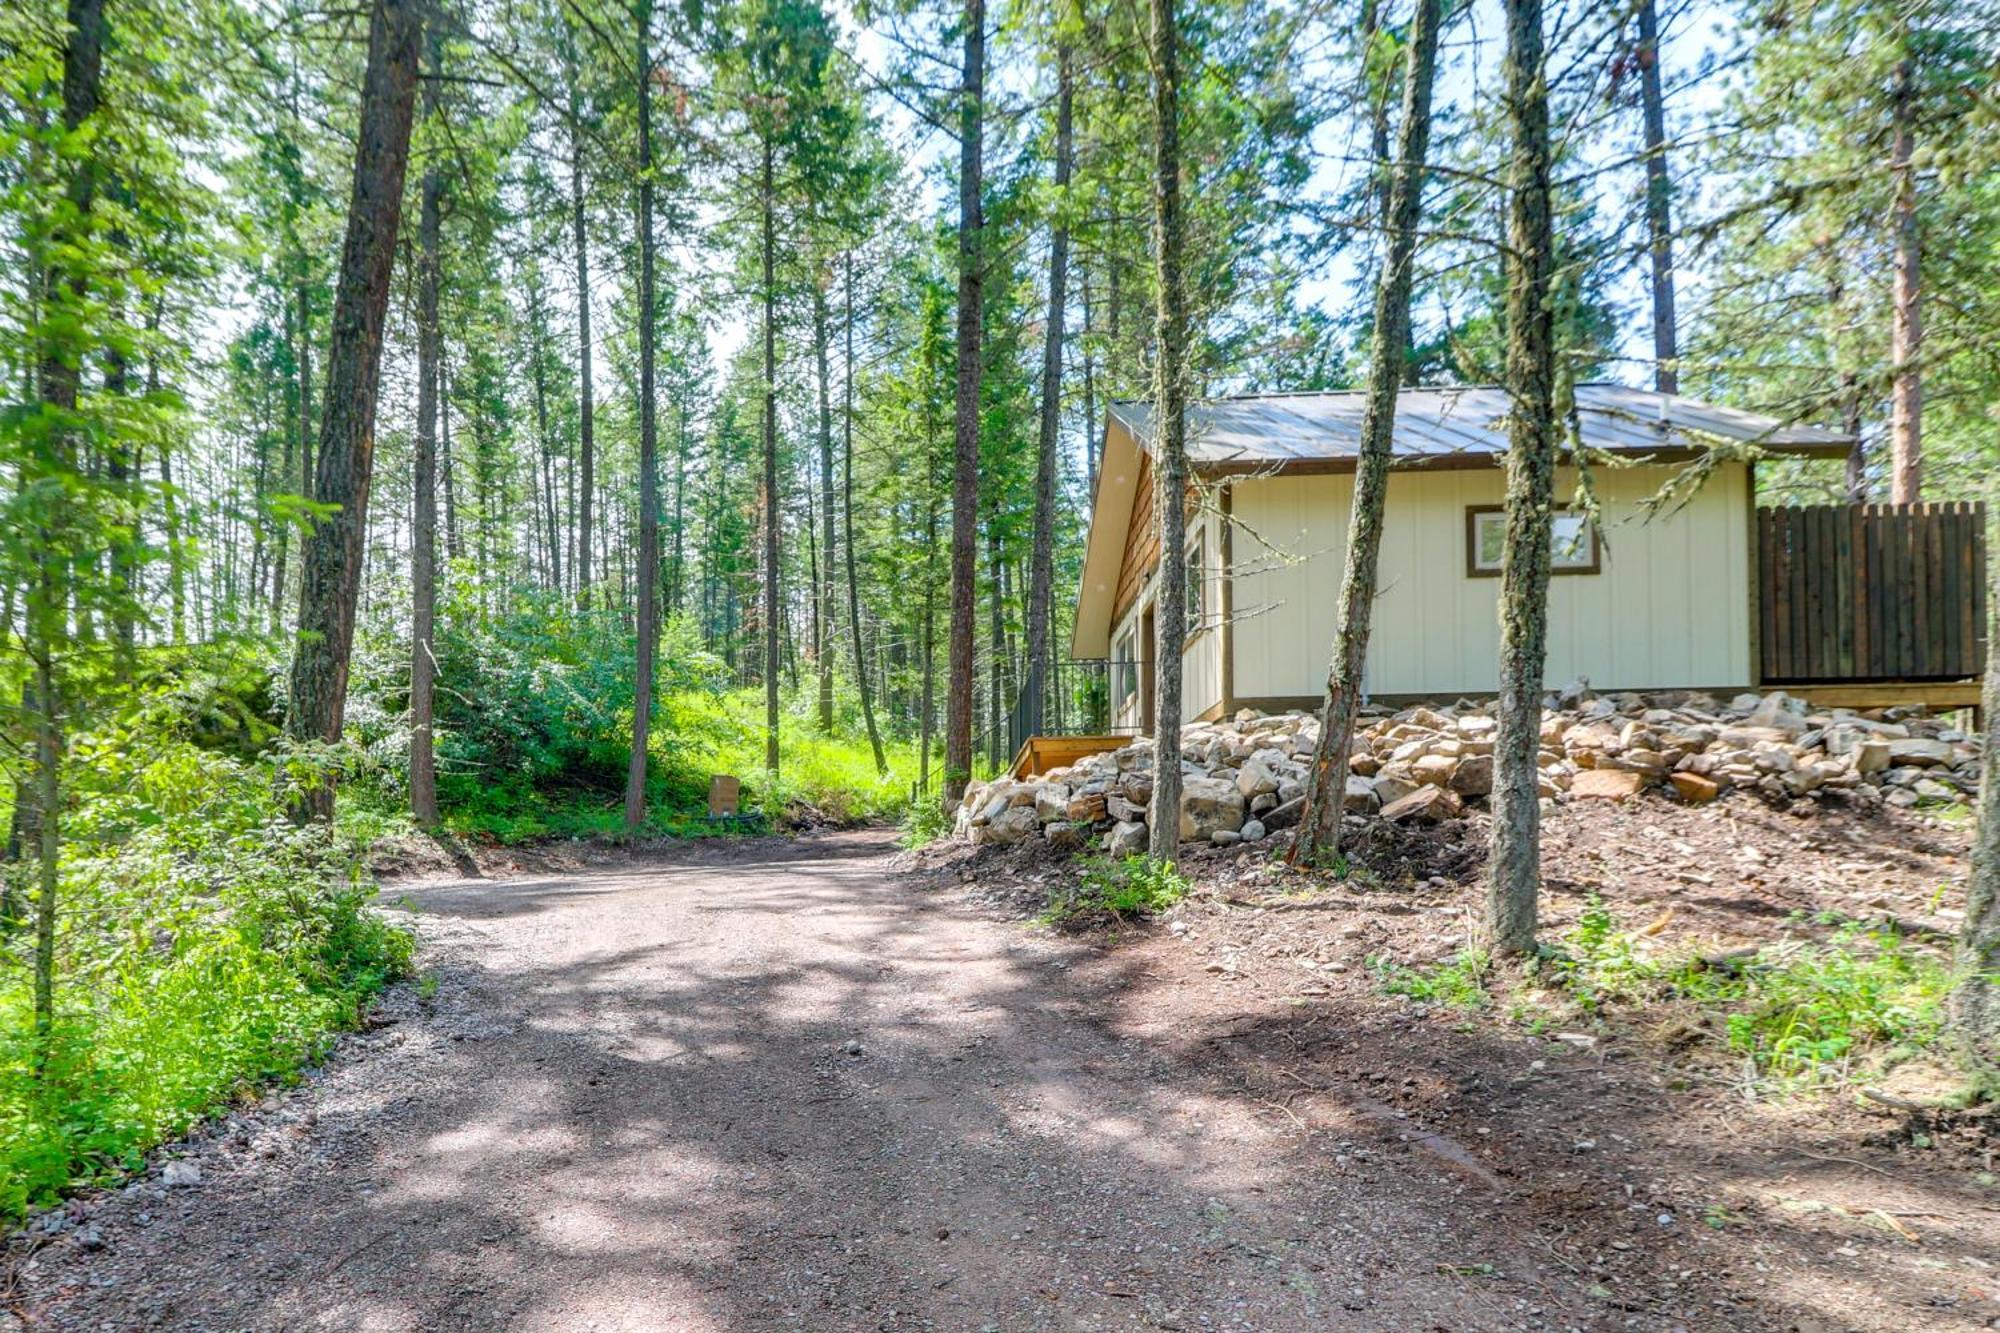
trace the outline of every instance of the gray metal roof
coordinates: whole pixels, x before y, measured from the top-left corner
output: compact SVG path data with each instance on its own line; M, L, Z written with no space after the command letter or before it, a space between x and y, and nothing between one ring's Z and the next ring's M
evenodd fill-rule
M1618 453L1648 453L1666 450L1705 450L1721 443L1754 444L1776 453L1832 454L1845 451L1852 439L1836 430L1786 424L1775 418L1677 396L1611 384L1584 384L1575 389L1581 438L1587 448ZM1188 450L1191 463L1200 468L1279 466L1289 463L1350 459L1358 454L1365 393L1350 391L1223 398L1190 405ZM1506 453L1509 394L1497 386L1402 389L1397 404L1393 446L1396 457L1411 459ZM1115 403L1111 412L1150 447L1151 403Z

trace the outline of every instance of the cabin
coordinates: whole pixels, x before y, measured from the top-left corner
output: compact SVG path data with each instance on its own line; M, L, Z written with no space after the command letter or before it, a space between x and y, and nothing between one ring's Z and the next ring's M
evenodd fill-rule
M1553 688L1580 679L1600 690L1702 689L1722 694L1779 685L1832 706L1909 702L1958 707L1976 702L1985 621L1983 523L1978 505L1759 507L1754 473L1760 459L1845 457L1853 441L1843 433L1611 383L1579 386L1571 428L1589 468L1587 492L1572 453L1558 471L1546 678ZM1334 632L1365 395L1336 392L1233 397L1190 407L1188 545L1190 631L1182 668L1187 719L1319 706ZM1400 394L1365 689L1381 703L1487 694L1495 691L1508 394L1496 386L1407 389ZM1096 727L1116 735L1150 732L1159 545L1148 403L1123 403L1108 413L1067 664L1017 705L1013 743ZM1579 498L1594 495L1600 521L1588 522Z

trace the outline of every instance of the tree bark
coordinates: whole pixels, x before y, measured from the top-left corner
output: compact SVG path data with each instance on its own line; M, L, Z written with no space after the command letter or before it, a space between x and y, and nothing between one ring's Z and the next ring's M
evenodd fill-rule
M292 697L287 729L293 740L335 742L340 738L365 539L384 317L399 227L413 113L421 29L420 6L412 0L374 0L352 192L328 350L328 388L320 433L316 499L340 508L316 527L304 542L299 630L291 677ZM294 820L333 817L332 782L322 780L293 809Z
M636 833L645 818L649 734L654 695L653 680L658 631L658 524L656 410L654 401L656 344L653 144L651 114L650 0L641 0L637 13L639 154L638 167L639 324L640 373L639 392L639 509L638 568L636 578L637 620L633 738L625 797L624 823L627 836Z
M843 445L844 537L842 545L846 568L848 615L857 690L876 771L884 776L888 769L872 700L862 629L854 525L853 481L853 391L855 367L854 342L853 255L851 251L843 257L844 301Z
M316 499L316 470L314 450L316 426L312 405L312 305L310 283L302 281L297 284L296 293L298 328L298 394L299 408L298 435L300 454L300 482L304 499Z
M1891 395L1892 502L1911 505L1921 500L1922 442L1922 380L1921 239L1917 216L1917 184L1913 161L1914 115L1914 63L1907 55L1898 67L1893 114L1892 168L1895 174Z
M764 387L762 447L763 578L764 610L764 678L766 705L766 768L775 774L779 767L780 680L779 639L782 618L778 485L775 325L775 148L768 131L763 137L761 189L762 225L763 367Z
M1160 528L1160 571L1156 593L1155 744L1154 784L1149 811L1149 851L1154 858L1170 861L1177 854L1181 789L1180 746L1182 702L1182 671L1188 597L1185 543L1186 489L1187 312L1182 256L1184 242L1178 128L1178 39L1175 0L1150 0L1151 30L1149 47L1155 132L1153 193L1157 279L1156 355L1153 430L1157 452L1155 511Z
M1638 13L1640 75L1645 149L1646 211L1649 242L1656 389L1670 394L1678 392L1678 363L1674 271L1671 236L1671 181L1667 163L1661 64L1655 0L1641 0Z
M1321 711L1320 739L1309 775L1306 810L1289 856L1294 864L1308 864L1338 850L1353 729L1363 686L1393 445L1396 402L1407 359L1413 273L1428 145L1441 0L1417 0L1409 39L1397 157L1391 176L1386 259L1379 275L1369 357L1369 377L1351 508L1347 555L1339 602L1338 629Z
M1492 834L1484 934L1496 954L1519 955L1535 949L1539 876L1539 743L1557 432L1554 397L1553 227L1551 209L1551 153L1540 0L1506 0L1505 107L1513 138L1507 268L1507 330L1506 377L1512 403L1500 598L1501 629Z
M1988 1086L2000 1084L2000 579L1989 595L1988 656L1981 705L1984 739L1966 911L1957 947L1956 976L1949 1009L1954 1034L1974 1075ZM1994 523L1987 549L1991 551L2000 539L2000 523ZM2000 516L2000 505L1989 505L1989 512Z
M36 1073L43 1072L53 1035L62 812L63 706L58 677L59 658L68 646L71 572L67 484L75 468L76 416L79 407L80 369L72 335L45 331L39 351L41 400L52 416L54 498L44 501L40 544L51 553L32 582L24 606L24 636L35 679L35 818L38 865L34 942L33 1017ZM49 239L46 278L51 295L58 284L78 308L88 296L87 276L71 251L82 246L95 194L95 149L71 139L99 110L103 45L107 34L102 0L68 0L62 86L65 151L79 152L66 187L70 210Z
M436 602L436 495L439 350L442 335L439 316L441 179L434 159L426 163L420 193L418 296L418 415L413 465L412 551L412 619L410 796L413 816L424 827L434 826L439 818L434 751L435 678L434 637ZM438 116L442 37L434 18L428 36L430 71L423 90L426 119Z
M984 38L985 0L965 0L963 15L963 58L959 124L960 150L955 412L946 734L942 804L948 813L960 802L971 775L974 666L975 589L977 550L983 279L982 215Z
M1067 196L1071 173L1073 96L1072 51L1066 42L1057 51L1058 85L1055 157L1053 172L1057 211L1051 227L1048 306L1043 349L1043 368L1027 621L1027 667L1028 727L1030 734L1041 732L1052 667L1050 642L1053 587L1053 556L1069 250Z
M583 146L578 122L581 110L572 96L570 126L572 232L576 266L580 378L579 383L579 460L577 537L574 570L579 605L588 608L590 600L593 512L595 481L593 357L591 324L589 263L585 208Z
M834 594L835 532L827 303L824 288L815 283L813 298L815 359L817 373L821 536L814 596L815 618L814 632L817 676L819 728L824 733L832 732L834 721L833 655L832 611Z

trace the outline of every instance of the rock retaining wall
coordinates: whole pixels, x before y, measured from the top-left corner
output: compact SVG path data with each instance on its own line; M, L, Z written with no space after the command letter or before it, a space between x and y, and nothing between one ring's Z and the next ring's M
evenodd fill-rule
M1810 803L1827 792L1903 806L1968 797L1977 789L1978 742L1938 720L1891 710L1814 710L1782 693L1740 695L1725 703L1695 692L1596 695L1572 686L1542 715L1541 789L1545 799L1628 799L1654 787L1681 801L1705 802L1738 788L1778 803ZM1246 710L1227 722L1191 724L1182 730L1180 838L1222 845L1260 841L1295 824L1302 812L1307 770L1318 739L1318 720L1309 714L1259 715ZM1400 822L1431 822L1458 817L1492 790L1493 706L1463 702L1364 717L1354 741L1345 801L1348 812ZM956 834L978 844L1011 844L1039 836L1058 849L1102 848L1114 854L1144 850L1154 759L1153 741L1140 741L1024 781L1006 778L971 785L956 816Z

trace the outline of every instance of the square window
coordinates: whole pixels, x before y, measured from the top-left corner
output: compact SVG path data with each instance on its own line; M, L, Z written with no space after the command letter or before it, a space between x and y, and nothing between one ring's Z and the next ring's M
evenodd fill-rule
M1558 575L1601 573L1596 532L1583 510L1559 509L1551 517L1551 573ZM1469 577L1497 577L1501 571L1505 539L1506 511L1502 506L1473 506L1467 508L1467 573Z

